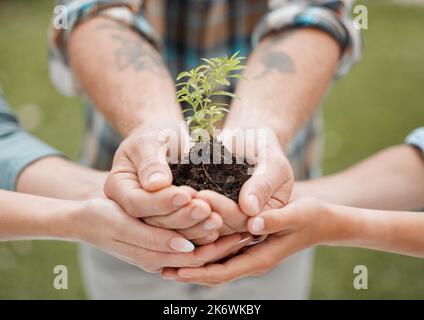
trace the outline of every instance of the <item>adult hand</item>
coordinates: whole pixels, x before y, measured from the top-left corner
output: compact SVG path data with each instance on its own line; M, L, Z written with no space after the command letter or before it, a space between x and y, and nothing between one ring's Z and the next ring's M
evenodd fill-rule
M210 205L207 200L207 199L200 197L198 192L191 188L186 186L179 187L190 193L193 198L190 203L175 212L165 215L155 216L144 218L143 221L150 225L166 229L171 229L176 231L183 235L197 245L203 245L211 243L218 239L223 225L223 220L216 210L212 210ZM228 198L227 200L231 202Z
M210 264L200 268L183 268L179 269L167 268L163 270L163 276L169 279L173 279L183 282L187 282L210 286L232 281L244 277L262 275L275 267L290 255L318 243L330 243L337 238L337 227L332 224L332 216L331 212L324 203L314 198L303 198L289 204L283 208L266 211L248 220L248 231L255 235L261 235L270 234L266 240L254 246L250 247L239 255L233 257L221 264Z
M172 185L172 174L167 161L176 160L188 146L188 136L186 127L173 120L166 121L162 119L158 122L150 121L145 125L139 127L124 140L116 152L111 172L105 183L104 191L107 197L117 202L131 216L144 219L146 223L158 227L177 230L197 244L209 243L217 239L218 235L217 231L222 225L222 220L218 214L212 212L208 204L199 199L191 200L196 193L193 189L186 187L177 187Z
M148 272L157 272L166 267L189 267L200 266L211 261L216 261L239 250L251 239L248 235L234 235L222 238L212 244L195 249L193 244L174 231L161 229L150 226L139 220L128 215L113 201L105 199L94 199L83 202L73 214L71 219L70 234L71 238L78 239L93 245L108 253L137 266Z
M185 147L188 141L185 128L180 126L178 121L169 120L156 122L152 121L138 127L122 142L115 155L111 172L106 181L104 189L106 196L115 201L124 208L126 212L135 217L143 217L157 213L167 214L189 203L191 199L190 193L180 188L172 187L172 174L167 162L167 153L178 155Z
M279 208L288 203L294 183L294 177L292 169L289 162L284 154L277 137L273 131L267 128L254 128L232 129L226 128L220 138L223 142L233 153L246 158L256 165L252 175L241 188L239 196L239 205L241 210L246 214L250 216L256 215L264 209L267 205L272 208Z
M255 211L251 205L250 201L252 195L258 195L260 210L269 210L275 208L281 208L288 202L293 184L293 174L290 166L281 149L275 136L271 131L263 129L252 129L251 131L245 130L225 130L220 138L227 148L239 155L253 159L256 163L256 167L252 176L243 186L240 192L238 204L224 196L213 191L205 190L199 192L193 196L208 203L212 210L220 215L223 221L223 226L219 230L219 235L225 235L247 231L246 223L248 218L246 214L254 215Z

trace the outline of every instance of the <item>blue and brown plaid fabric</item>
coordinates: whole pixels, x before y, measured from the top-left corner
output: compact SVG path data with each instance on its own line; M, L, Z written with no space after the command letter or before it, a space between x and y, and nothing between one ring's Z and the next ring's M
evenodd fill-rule
M258 41L268 33L290 28L309 26L317 27L327 32L335 38L343 49L337 76L344 75L359 58L362 45L360 31L354 28L349 12L353 1L313 0L180 0L130 0L124 1L67 0L58 2L68 9L68 29L58 31L52 27L50 31L50 74L55 85L64 94L72 95L80 93L80 88L67 64L66 48L67 40L73 29L78 23L97 15L106 16L130 27L152 42L160 51L173 77L183 70L192 68L198 64L201 57L213 57L240 51L241 55L248 56ZM105 170L110 168L113 156L121 138L95 109L88 105L87 110L87 128L83 158L86 164ZM319 144L318 133L322 127L318 111L297 135L288 151L298 178L306 178L316 171L319 161Z

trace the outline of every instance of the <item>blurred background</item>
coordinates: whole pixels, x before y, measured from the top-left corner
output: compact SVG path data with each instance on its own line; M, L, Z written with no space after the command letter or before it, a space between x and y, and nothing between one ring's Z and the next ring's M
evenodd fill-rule
M324 103L327 139L325 148L324 173L330 173L344 168L385 147L400 143L413 128L424 125L424 0L374 1L358 1L369 9L369 29L364 31L365 50L362 60L347 77L336 83ZM47 29L53 9L53 0L0 0L0 83L9 101L19 116L25 128L47 142L65 152L70 158L77 160L83 129L83 117L82 100L66 98L57 93L48 79L47 60ZM311 299L373 299L424 299L424 259L420 259L357 249L318 247ZM0 243L0 299L84 299L85 295L79 269L77 245L71 243L43 241L24 241L20 242ZM54 277L53 267L60 264L67 265L69 273L69 290L55 290L52 285ZM358 291L353 288L354 265L367 265L369 276L368 290Z

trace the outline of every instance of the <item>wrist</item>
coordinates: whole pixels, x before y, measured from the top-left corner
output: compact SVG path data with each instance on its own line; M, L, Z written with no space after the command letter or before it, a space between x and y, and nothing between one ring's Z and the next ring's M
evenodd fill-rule
M53 202L47 207L51 209L45 211L40 217L38 225L40 226L38 234L43 237L66 240L73 240L78 239L75 231L77 222L76 224L75 216L81 211L81 202L77 201L61 200L52 200Z
M332 231L331 236L325 244L336 245L362 246L367 243L372 243L375 239L384 238L385 236L385 226L384 217L372 214L365 209L356 208L337 205L327 203L326 206L331 217L330 220L333 223L330 223Z
M261 130L269 137L274 137L277 139L280 146L283 147L287 145L290 142L291 138L290 130L281 127L281 121L269 120L255 120L251 115L249 120L243 120L243 117L241 117L237 120L233 121L233 120L226 121L224 126L224 130L234 131L239 130Z
M88 223L87 222L97 206L97 199L88 199L90 200L80 201L74 202L71 207L67 210L67 214L65 216L65 220L69 226L66 231L67 239L83 241L88 243L92 243L90 236L90 231L96 226L93 226Z

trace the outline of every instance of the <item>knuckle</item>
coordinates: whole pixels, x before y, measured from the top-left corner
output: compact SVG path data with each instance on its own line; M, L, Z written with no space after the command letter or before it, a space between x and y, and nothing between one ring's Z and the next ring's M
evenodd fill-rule
M265 256L261 258L261 270L268 270L272 268L275 264L275 259L270 256Z
M266 176L263 176L262 178L258 180L257 184L257 188L262 191L263 194L267 196L270 196L273 192L273 186L272 182L270 178Z
M125 209L126 212L130 215L134 217L140 217L142 214L141 207L142 209L142 203L136 193L129 193L123 200L123 205Z
M144 238L145 246L151 250L158 249L162 246L159 245L161 244L159 239L156 237L148 236Z
M208 258L203 254L198 251L196 251L193 253L194 259L190 261L190 265L193 267L200 267L204 265L208 262Z
M164 228L167 226L161 221L160 217L146 217L148 218L143 218L143 221L149 225L160 228Z
M111 199L114 199L115 195L115 188L117 180L115 175L110 173L106 179L103 189L104 192L107 197Z
M150 169L154 168L162 164L161 163L159 160L157 156L149 155L150 156L145 156L139 166L139 171L142 175L144 171L150 171Z

